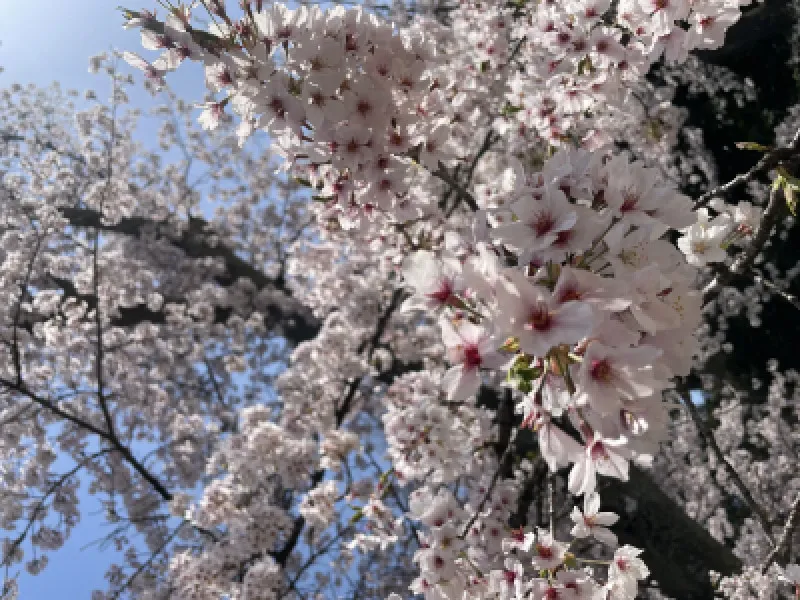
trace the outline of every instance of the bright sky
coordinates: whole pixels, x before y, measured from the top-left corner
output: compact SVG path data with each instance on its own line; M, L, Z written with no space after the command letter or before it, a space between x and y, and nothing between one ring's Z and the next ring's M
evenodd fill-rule
M0 0L0 64L5 70L0 76L0 87L6 87L12 83L34 83L45 87L57 79L65 89L96 89L101 97L108 88L108 79L88 73L88 60L90 56L116 49L133 51L153 60L157 55L141 49L139 31L122 29L123 18L117 7L121 5L136 10L143 8L157 9L157 14L164 14L156 0ZM168 78L171 88L188 99L201 100L204 89L196 71L190 69L180 69ZM143 108L150 106L151 98L141 85L129 90L132 103Z
M88 57L114 48L148 54L140 48L139 33L122 29L123 18L116 6L122 5L133 9L156 8L156 0L0 0L0 66L5 69L0 75L0 88L9 87L12 83L48 85L57 79L64 89L96 89L101 99L109 90L108 78L88 73ZM50 564L41 575L34 577L22 575L20 579L20 598L27 600L88 600L92 589L104 587L104 573L116 553L91 545L110 531L110 527L103 526L104 518L97 501L85 491L81 495L83 519L64 549L50 555ZM195 72L183 75L179 72L168 79L172 88L187 99L198 100L202 97L202 81ZM141 85L129 89L132 104L146 108L154 101ZM140 131L142 138L154 137L154 132ZM63 471L69 470L71 465L65 465ZM9 533L0 531L0 538Z

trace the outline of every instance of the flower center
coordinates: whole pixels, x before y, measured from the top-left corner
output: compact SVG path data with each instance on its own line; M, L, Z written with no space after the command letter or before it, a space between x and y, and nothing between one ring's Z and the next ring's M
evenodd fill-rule
M446 279L441 281L439 289L434 292L426 295L430 298L444 304L448 302L453 294L453 288L451 282Z
M551 214L546 212L541 212L536 214L533 220L530 224L530 227L536 232L537 236L543 236L550 232L555 224L555 221Z
M566 246L570 242L572 235L572 230L566 230L556 233L556 239L553 245L560 247Z
M540 304L534 308L530 314L527 326L538 331L543 331L549 329L552 323L552 318L550 313L544 304Z
M590 373L593 379L604 382L610 381L612 373L612 369L610 363L605 359L601 360L595 360L591 362Z
M597 441L592 445L591 452L591 456L592 460L596 460L607 459L608 455L603 443L601 441Z
M554 554L552 548L548 546L537 543L535 547L538 556L547 560L552 559Z
M559 302L565 303L571 301L576 301L582 299L582 293L576 288L566 288L561 294L559 298Z
M357 104L356 108L358 113L365 117L372 110L372 106L369 102L365 100L360 100Z
M511 535L512 539L519 543L523 543L525 539L524 528L520 527L521 528L513 529L511 531Z
M468 344L464 349L464 366L468 369L472 369L480 367L482 361L480 353L476 344Z
M636 192L628 191L623 194L623 203L620 208L620 212L628 212L634 210L638 204L639 198Z

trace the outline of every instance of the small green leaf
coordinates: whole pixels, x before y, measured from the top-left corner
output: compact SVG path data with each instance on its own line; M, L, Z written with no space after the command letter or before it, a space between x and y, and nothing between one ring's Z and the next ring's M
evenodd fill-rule
M769 152L773 149L772 147L763 145L755 142L736 142L735 144L738 149L743 150L759 151L764 153Z
M791 184L784 185L784 193L786 200L787 206L792 215L796 217L798 213L797 214L797 209L798 199L796 194L800 189L795 186Z
M352 525L358 522L364 515L363 510L359 508L355 512L350 519L350 524Z
M589 74L593 72L594 68L589 55L585 55L579 62L577 67L579 75Z
M502 112L503 116L511 116L523 110L523 106L517 106L507 103L504 107Z

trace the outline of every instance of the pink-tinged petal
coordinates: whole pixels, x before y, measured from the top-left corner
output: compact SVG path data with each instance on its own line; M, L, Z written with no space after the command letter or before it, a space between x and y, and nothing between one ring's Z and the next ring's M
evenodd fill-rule
M448 370L442 380L442 385L448 395L448 401L457 402L465 400L478 391L481 383L480 372L476 369L465 369L461 364Z
M576 343L591 333L594 323L593 310L589 304L582 302L569 301L562 305L558 310L556 319L559 336L563 339L563 343Z
M597 514L600 508L600 497L598 493L594 492L590 494L587 494L584 500L584 512L588 515L593 515Z
M150 67L150 64L144 59L138 55L129 51L125 51L122 55L123 60L133 67L138 69L144 71Z
M588 526L583 522L583 516L579 515L581 520L574 525L570 532L572 536L579 538L584 538L590 536L592 532Z
M462 340L463 339L465 343L477 345L485 339L486 339L486 332L484 328L468 321L464 321L459 324L458 333Z
M518 248L526 248L531 240L531 231L528 226L520 222L515 222L498 226L492 229L491 232L493 238L502 242Z
M608 529L604 527L592 527L592 533L593 537L602 543L611 547L616 547L618 543L617 536L612 532Z
M499 370L508 370L515 359L515 355L512 355L506 352L500 352L493 349L486 351L485 352L480 345L479 348L482 360L482 366L490 369Z
M626 482L629 477L629 463L627 459L613 451L608 451L606 459L598 461L597 466L597 472L603 475L616 478Z
M580 495L584 493L587 481L587 479L591 479L593 474L593 468L588 457L584 456L577 460L570 472L568 479L568 490L574 495Z
M680 325L680 317L676 311L659 299L639 305L632 305L630 308L633 315L646 332L653 334L660 330L674 328Z
M538 432L540 450L551 471L555 472L560 465L565 465L575 460L581 460L583 453L583 446L569 436L558 427L548 422L541 426Z
M463 341L457 330L449 319L443 318L439 322L442 336L442 340L446 347L451 347L461 345Z
M573 211L567 213L559 218L556 222L553 227L553 231L557 232L564 231L573 227L577 222L577 213Z
M593 517L593 522L600 526L606 527L614 525L619 519L619 516L614 513L608 512L597 512Z
M621 406L620 394L614 386L606 383L595 381L587 376L581 384L581 389L576 396L576 403L580 406L589 406L602 415L607 415L617 412Z

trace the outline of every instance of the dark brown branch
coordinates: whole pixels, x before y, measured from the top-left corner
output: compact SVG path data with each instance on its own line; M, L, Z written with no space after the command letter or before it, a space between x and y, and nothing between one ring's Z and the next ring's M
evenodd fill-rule
M514 455L513 432L513 413L514 407L511 388L505 388L503 392L503 398L497 410L497 420L499 427L498 440L495 444L495 450L498 456L498 465L493 475L485 494L469 520L459 536L463 539L468 534L470 529L479 516L484 506L490 497L501 475L508 477L511 473Z
M210 224L202 218L192 217L179 235L173 232L173 225L141 217L130 217L113 224L106 222L99 211L82 208L64 208L60 211L73 227L90 228L137 238L148 232L160 233L173 246L181 250L190 258L220 258L226 268L213 279L220 285L226 288L242 278L252 282L266 301L265 319L267 327L278 331L293 344L313 338L319 330L320 324L309 309L295 300L278 280L267 277L263 272L242 258L231 248L215 240L215 233ZM145 321L157 323L164 322L165 317L158 311L152 311L142 304L137 306L120 310L119 325L132 325Z
M56 404L30 390L22 383L12 382L0 377L0 384L10 390L15 391L27 397L65 420L94 434L111 445L112 449L120 453L136 472L151 485L164 501L172 500L172 495L161 482L140 463L127 447L123 445L117 437L86 420L63 409Z
M394 313L400 306L405 296L403 289L395 289L390 302L377 321L375 329L369 340L364 340L358 347L358 353L367 353L368 359L372 356ZM293 531L281 550L272 554L274 559L283 566L293 551L305 526L305 519L300 515L295 521ZM359 377L351 381L340 405L335 408L335 418L337 427L341 426L349 410L356 393L361 382L361 378ZM321 483L324 478L324 470L313 473L311 485L312 489Z
M621 544L630 544L644 550L643 557L664 596L684 600L708 600L715 596L709 577L710 569L725 574L740 572L742 565L738 558L723 544L714 539L703 526L689 517L682 506L665 494L646 473L632 464L627 482L615 480L601 482L600 494L603 501L603 510L613 511L621 517L614 529Z
M753 179L757 176L777 166L781 162L797 155L800 150L800 130L798 130L790 143L787 147L775 149L765 154L751 169L744 173L738 175L728 182L722 185L718 186L699 197L695 202L693 208L695 210L706 205L713 197L723 196L737 187Z
M100 230L96 226L93 230L92 243L92 283L94 295L97 301L94 312L94 319L96 342L95 368L97 387L97 397L110 437L117 438L115 431L114 421L109 408L104 388L104 360L105 362L103 327L101 309L99 256L100 252ZM107 150L106 173L106 184L101 203L101 213L103 204L109 199L113 173L113 153L116 142L117 84L117 80L113 77L112 97L113 101L109 140Z
M477 212L480 208L476 200L469 191L460 184L441 162L440 162L437 170L432 172L433 176L437 177L450 186L457 194L460 199L465 202L470 209L474 212Z
M34 264L39 251L41 247L42 237L38 236L31 258L29 262L24 280L20 285L20 297L17 303L13 320L12 341L11 346L12 360L17 381L22 382L22 366L20 356L18 335L23 301L32 276Z

